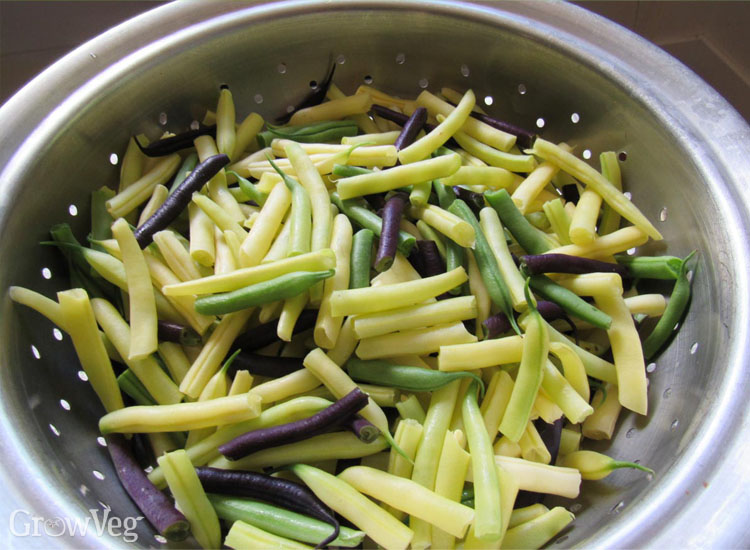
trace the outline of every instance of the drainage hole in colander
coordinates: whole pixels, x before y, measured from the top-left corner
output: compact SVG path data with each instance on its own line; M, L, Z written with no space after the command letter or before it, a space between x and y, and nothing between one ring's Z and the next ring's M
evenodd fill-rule
M694 342L691 347L690 349L690 353L694 355L697 351L699 347L699 343L698 342Z
M689 282L692 282L693 276L693 270L689 270L687 274L686 273L686 278L687 278Z
M97 470L93 470L92 473L93 476L97 479L101 481L105 480L105 478L104 474L103 474ZM106 508L106 505L102 504L104 503L99 503L103 505L102 506Z
M634 247L627 250L627 255L628 255L632 256L636 254L637 250L638 249Z
M282 63L281 63L277 65L277 69L278 73L283 74L284 74L287 72L287 68L286 64Z
M646 371L649 373L653 373L656 369L656 363L652 362L653 363L649 363L646 367Z
M46 267L44 267L41 271L43 278L48 280L52 278L52 273L50 269Z
M460 68L460 74L464 77L469 77L470 75L470 71L469 67L465 64L462 64Z
M51 423L48 425L53 434L58 437L60 436L60 431Z
M370 75L365 75L363 79L364 83L368 85L372 84L373 82L373 77Z
M582 153L582 157L587 160L592 158L592 154L591 150L587 149L585 149Z
M406 57L404 53L398 53L395 58L395 62L400 65L405 63Z
M96 439L98 444L103 447L107 447L106 439L102 436L98 436Z
M81 495L85 497L90 491L90 490L86 485L82 484L79 488L79 493L80 491Z
M429 86L429 82L427 78L423 78L419 80L418 84L420 88L425 89Z
M680 326L680 323L678 323L674 326L673 331L676 332L677 332Z
M571 114L571 122L575 124L577 124L580 120L580 116L579 114L574 112L574 113Z
M61 331L57 328L53 328L53 337L58 341L62 341L63 339L63 335Z
M634 428L630 428L626 433L626 438L631 439L629 438L633 438L636 434L637 430Z
M147 474L151 474L149 473L153 472L154 468L151 464L144 469L144 472Z
M627 152L625 151L621 151L618 155L618 157L619 161L623 162L627 160Z
M190 129L193 130L198 130L200 127L200 122L196 120L193 120L190 124Z
M165 544L167 543L167 539L161 535L157 534L154 537L155 540L161 544Z
M67 411L69 411L71 410L71 406L69 402L64 399L60 399L59 402L61 408Z
M493 104L494 100L492 96L486 96L484 99L484 101L485 105L490 106Z
M545 122L544 118L540 117L536 120L536 126L541 129L542 128L545 126Z
M346 61L345 55L341 54L336 58L336 63L343 65Z
M560 545L566 541L569 537L568 535L564 535L555 541L558 545Z
M118 164L119 160L119 158L117 154L115 153L111 153L109 157L109 163L115 166Z
M621 501L615 505L611 510L610 513L615 514L619 514L625 506L625 505L624 501Z
M295 111L295 106L293 105L288 105L286 109L287 114L288 113L291 113Z
M41 355L38 349L33 345L31 345L31 350L32 354L35 358L36 359L40 359L41 357Z
M627 191L622 194L629 200L632 200L632 196L631 192Z
M76 206L77 205L71 204L68 208L69 214L74 217L78 215L78 210Z
M671 431L672 430L675 430L678 426L679 425L679 421L678 419L674 419L670 426Z
M666 388L662 394L665 399L667 399L671 397L672 392L671 388Z
M524 95L527 93L527 89L525 85L523 84L519 84L517 88L518 92L520 95Z
M164 126L166 125L168 120L167 113L163 112L161 112L158 117L158 121L160 125Z
M259 93L258 93L254 95L254 100L256 104L260 104L263 103L263 96Z
M664 223L667 219L668 215L668 210L666 206L660 210L659 216L659 220Z
M88 380L88 375L83 370L79 370L77 374L78 374L78 378L82 381L87 382Z

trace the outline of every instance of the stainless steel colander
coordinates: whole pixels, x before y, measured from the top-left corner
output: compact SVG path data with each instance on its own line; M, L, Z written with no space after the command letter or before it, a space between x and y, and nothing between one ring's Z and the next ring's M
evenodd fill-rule
M740 547L750 541L750 453L748 341L748 309L750 132L738 114L715 92L670 56L616 25L569 4L543 2L482 4L412 1L304 1L254 5L231 2L179 2L146 13L85 44L46 71L0 109L0 235L0 289L19 283L51 296L65 285L63 266L54 252L39 246L52 223L68 221L83 235L88 224L88 192L117 180L117 158L131 134L145 132L155 138L163 129L180 130L214 104L219 84L230 84L241 116L253 111L273 119L305 95L311 82L324 76L330 56L337 61L336 82L348 93L364 80L395 94L414 96L423 88L473 88L490 113L589 151L594 160L603 149L626 153L622 171L633 200L658 226L666 241L644 247L642 252L682 254L699 249L691 314L668 350L649 367L650 416L623 415L608 453L623 459L640 461L658 472L653 479L622 470L599 482L585 482L580 499L567 503L578 519L552 547ZM141 521L136 543L90 528L86 536L69 537L53 526L24 534L30 518L84 518L106 506L120 518L139 515L118 484L96 428L101 409L88 384L82 379L69 339L33 312L15 308L4 295L0 312L0 480L5 494L0 501L0 527L4 547L160 547L153 531Z

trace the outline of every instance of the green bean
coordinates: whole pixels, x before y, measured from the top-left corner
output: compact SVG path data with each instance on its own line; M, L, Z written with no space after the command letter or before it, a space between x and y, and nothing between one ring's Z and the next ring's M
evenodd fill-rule
M343 213L362 227L371 230L376 236L380 237L382 228L382 218L370 210L365 199L354 199L342 200L335 192L331 194L331 200L339 209ZM416 243L416 238L403 230L399 230L397 249L407 257Z
M244 309L294 297L307 290L318 282L334 275L335 269L323 271L299 271L285 274L278 277L233 291L199 298L195 300L195 308L198 313L212 315L219 315L239 311Z
M474 534L479 540L490 541L496 540L501 536L503 521L501 515L500 489L498 476L494 458L494 450L481 413L479 409L474 383L472 383L465 394L462 404L462 417L468 443L471 453L472 470L474 474L474 507L475 511L474 524Z
M683 260L679 271L679 275L676 281L666 309L651 333L643 343L644 358L650 359L664 346L674 332L674 328L681 319L685 311L690 300L691 292L691 281L687 275L687 264L697 251L693 251Z
M295 540L316 544L327 537L331 531L331 526L323 521L279 507L245 498L211 494L207 494L208 498L215 510L219 518L228 522L243 521L273 534ZM365 536L364 532L341 526L339 536L329 544L336 546L351 547L357 546Z
M261 148L270 146L273 139L287 139L301 143L317 143L340 142L342 137L352 136L356 135L358 128L355 122L349 121L328 121L303 125L279 127L267 125L267 130L259 133L256 137Z
M352 166L339 164L335 164L333 168L333 174L339 177L349 177L371 173L372 170L356 166Z
M191 152L184 160L175 175L173 181L170 186L169 191L170 194L175 191L195 167L198 162L198 156L196 152Z
M106 201L112 198L116 193L111 189L107 187L103 187L91 193L91 230L90 235L91 239L102 240L113 238L110 228L114 220L107 210L105 205ZM92 248L102 251L101 245L93 245Z
M497 212L503 224L510 232L522 248L529 254L542 254L551 248L549 244L544 237L542 232L533 227L529 221L520 213L506 189L500 190L486 193L485 197L490 204Z
M524 289L528 306L528 322L523 339L523 346L522 357L518 372L511 396L500 424L499 431L513 441L518 442L527 426L533 405L542 382L543 374L543 367L548 359L549 341L549 336L546 323L537 310L531 297L528 279Z
M451 204L456 198L454 191L450 187L443 184L438 180L433 180L433 188L437 196L440 207L447 210Z
M354 234L350 259L350 276L349 289L368 287L370 284L370 272L372 257L372 249L374 237L374 233L369 229L365 228L360 230Z
M347 362L346 367L350 375L355 381L372 383L408 391L433 391L446 385L459 378L471 378L479 384L482 396L484 394L484 385L481 379L476 375L467 371L444 372L418 367L402 365L396 365L387 361L377 360L364 360L353 358Z
M496 259L475 215L463 200L457 199L452 202L448 210L468 222L474 228L476 241L474 253L481 275L491 299L495 306L501 309L508 319L515 331L521 334L513 314L512 302L508 288L500 272Z
M460 266L465 266L466 259L465 250L451 239L446 239L445 244L445 252L446 270L449 271ZM433 188L437 196L440 207L447 210L456 198L454 191L449 187L436 180L433 183ZM462 291L460 286L448 292L454 295L459 295Z
M123 392L133 399L134 402L138 405L149 406L153 406L158 404L145 387L138 379L133 371L128 368L117 377L117 383L121 390Z
M268 155L268 160L272 166L282 178L285 184L292 194L292 200L291 211L287 223L291 224L290 227L287 256L293 256L310 252L311 246L312 216L312 209L310 197L306 189L296 180L290 177L283 172L272 159Z
M646 256L636 257L625 254L618 254L614 256L618 264L623 265L627 268L631 277L640 279L677 280L681 275L684 262L681 258L672 256L666 256L650 257Z
M561 286L545 275L535 275L530 278L530 285L536 293L546 300L556 303L568 313L582 320L586 321L599 328L605 329L609 329L612 321L611 317L577 295L573 292Z
M256 185L240 175L236 172L227 170L226 173L235 177L236 178L240 188L245 195L259 206L263 206L267 198L267 195L259 191Z

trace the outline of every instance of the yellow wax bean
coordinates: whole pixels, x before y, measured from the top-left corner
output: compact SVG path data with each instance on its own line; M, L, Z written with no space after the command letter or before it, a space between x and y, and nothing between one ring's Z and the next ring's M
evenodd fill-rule
M496 455L495 460L498 465L516 477L520 490L524 490L561 496L568 498L576 498L580 493L581 474L577 469L548 465L517 458ZM471 469L467 475L468 480L474 479Z
M550 342L550 352L558 358L562 364L565 378L581 397L587 402L589 402L590 394L590 389L586 372L583 363L570 346L559 342Z
M348 483L337 477L307 465L297 464L291 469L315 494L319 499L336 512L340 514L365 533L377 544L388 550L406 550L414 535L413 531L366 497Z
M155 352L158 346L157 333L157 314L151 278L143 253L128 224L122 217L112 224L112 232L119 245L127 278L130 307L130 322L132 329L129 350L127 355L131 359L141 359Z
M357 337L361 339L375 337L393 332L419 328L455 322L476 317L476 298L472 296L463 296L431 303L423 304L377 313L354 316L354 329Z
M464 185L479 185L493 190L507 188L511 186L515 179L515 174L502 168L486 166L470 166L463 165L457 172L450 176L441 180L442 184L447 186Z
M190 225L190 254L192 258L202 266L210 267L214 264L215 256L214 223L195 203L190 203L188 206Z
M475 239L475 232L472 226L467 222L455 215L435 205L429 204L422 206L410 208L410 214L414 217L423 221L464 248L473 248Z
M536 161L533 156L508 153L490 146L470 136L462 131L457 131L453 137L464 150L477 157L491 166L502 168L512 172L531 172L536 166Z
M172 342L160 342L158 348L158 354L166 366L172 379L178 384L183 380L190 367L190 362L180 345Z
M474 525L470 528L463 545L464 549L486 550L499 548L510 523L514 505L519 491L518 484L514 476L499 466L496 466L498 477L500 481L501 514L502 522L500 536L493 540L486 542L479 539L475 536Z
M245 421L257 417L260 413L261 401L258 396L250 393L204 401L189 402L167 405L126 407L109 413L99 420L99 429L103 434L116 432L125 433L141 433L183 431Z
M196 312L194 307L195 297L191 296L173 296L165 297L168 301L192 327L201 335L213 324L215 317L200 314ZM146 248L146 253L143 254L153 283L160 287L181 283L177 277L166 265L153 255Z
M621 295L617 291L595 296L596 305L613 319L611 326L607 331L611 346L617 376L618 396L622 406L643 415L647 413L648 403L647 390L648 386L642 347L634 321Z
M182 400L182 395L175 384L163 370L155 359L151 355L138 359L129 359L128 354L131 338L131 330L128 324L120 315L116 308L106 300L96 298L91 300L91 306L98 323L124 360L126 364L133 372L158 404L163 405L178 403Z
M371 144L375 146L382 145L393 145L401 132L396 130L392 131L373 133L369 133L357 136L346 136L342 138L341 143L345 145Z
M523 214L529 213L531 205L539 194L551 181L558 171L558 167L549 162L544 162L539 165L520 183L511 196L519 211Z
M477 337L481 339L485 332L483 323L490 316L492 303L489 294L483 280L477 263L473 251L467 249L466 256L468 265L469 287L471 294L475 297L477 304L476 328L475 333Z
M354 352L357 344L357 340L353 326L353 317L347 317L344 322L335 345L327 354L328 358L338 365L344 365L345 363Z
M287 538L276 535L240 520L236 520L232 524L228 533L224 541L224 545L237 550L241 550L255 548L275 548L281 550L312 550L312 547Z
M164 203L169 193L168 189L163 185L160 184L155 187L149 200L142 210L138 219L136 226L139 227L148 220L159 207Z
M292 169L299 175L298 168L286 148L293 144L297 146L311 158L323 158L315 155L325 155L329 158L338 153L349 153L346 163L354 165L367 167L378 166L394 166L397 161L397 151L393 145L366 145L352 150L351 145L323 144L319 143L311 144L298 143L290 140L282 139L275 139L272 143L272 149L275 155L289 157Z
M497 365L520 362L522 356L523 342L521 337L517 335L471 343L441 346L438 357L439 370L446 371L472 370Z
M177 505L190 523L191 532L199 544L204 548L219 548L221 544L221 529L218 517L205 492L194 468L184 450L178 450L159 457L157 461L164 471L167 483Z
M153 239L169 268L183 281L197 279L202 276L200 272L193 262L193 260L188 252L172 230L163 230L154 234Z
M273 157L273 155L271 147L265 147L265 148L258 150L226 167L226 171L233 171L244 177L250 176L250 167L260 162L265 162L268 155ZM270 191L269 182L273 179L274 184L281 181L281 179L272 178L261 185L264 182L257 182L258 190L266 194ZM274 172L273 175L279 175Z
M360 196L392 190L402 187L449 176L457 171L461 165L460 157L454 153L395 167L390 169L339 179L337 183L337 190L342 200Z
M282 220L291 204L291 193L285 185L276 185L270 193L249 233L242 243L240 251L240 259L242 267L249 267L258 265L266 254L280 226Z
M460 501L466 475L471 459L470 454L465 451L458 442L453 432L446 432L438 466L435 482L435 493L456 502ZM432 528L432 543L435 548L447 549L455 547L455 537L437 526Z
M508 527L512 528L540 516L550 510L547 507L541 503L537 503L523 508L517 508L512 513Z
M229 155L232 162L239 158L250 145L254 142L257 135L262 129L264 122L263 118L256 113L250 113L242 122L236 130L235 139L235 144L233 150Z
M236 116L234 103L231 91L226 87L222 86L219 93L219 97L216 112L217 119L216 138L216 145L219 153L225 154L229 156L233 153L236 142Z
M551 461L551 456L532 421L529 421L524 432L518 442L521 452L522 459L548 465Z
M626 304L632 315L643 314L654 317L662 316L666 307L666 300L664 296L660 294L643 294L624 298Z
M221 231L234 231L240 239L246 239L247 233L227 211L207 196L199 193L193 193L192 202L196 204L214 223ZM241 215L241 219L244 219L244 215Z
M15 302L24 305L33 309L47 318L54 324L67 332L67 330L60 306L57 302L34 291L21 287L13 286L9 288L9 297Z
M233 291L243 287L272 279L284 274L296 271L314 271L334 269L336 260L335 254L330 248L317 251L262 264L238 269L231 273L210 276L181 283L164 286L161 291L167 296L188 296L198 294L206 294Z
M355 122L363 133L368 134L379 132L380 130L371 118L366 114L361 113L352 115L346 118ZM334 83L330 83L325 97L330 100L346 98L346 96Z
M399 422L394 437L397 446L408 456L411 461L407 460L396 451L395 446L390 449L387 471L389 474L400 477L410 479L413 468L413 461L415 457L417 448L421 439L423 431L422 425L418 421L411 419L407 419ZM390 506L386 506L386 510L399 520L403 521L405 513L398 509Z
M214 266L214 274L219 275L234 272L237 268L237 263L228 244L227 243L224 235L234 234L230 231L223 232L217 227L215 230L215 246L216 254Z
M462 127L462 131L476 139L498 149L505 151L509 150L516 142L516 136L507 133L493 128L485 123L473 118L467 118ZM418 105L425 107L432 116L436 116L440 115L447 117L457 108L440 99L436 96L425 90L418 96L416 101Z
M476 102L475 94L469 89L464 95L458 105L447 114L444 120L428 133L399 151L399 160L404 164L412 163L426 158L445 143L454 133L464 126Z
M430 327L408 330L362 339L356 350L357 356L362 359L386 358L406 353L415 353L419 355L425 355L436 352L444 345L453 345L476 342L477 338L466 330L461 321Z
M482 402L480 408L489 437L493 440L498 436L498 428L510 398L513 386L513 381L508 373L502 370L498 370L493 374Z
M615 292L621 295L623 290L621 275L614 273L589 273L558 278L557 283L580 296L594 296Z
M156 186L165 184L172 177L179 167L181 159L177 153L158 159L153 168L112 198L106 201L106 207L111 216L116 219L125 216L134 210L142 203L146 201L151 197L153 190Z
M562 418L563 413L559 406L556 405L544 391L541 387L535 399L533 410L535 414L532 418L540 417L547 423L554 423L557 419Z
M227 369L223 368L211 377L198 398L199 402L207 401L227 396L228 384L228 378L225 371ZM215 427L209 427L207 428L202 428L189 431L185 445L186 448L190 447L209 436L215 431Z
M618 160L617 155L614 151L606 151L601 153L599 157L602 175L618 190L622 191L622 183L621 172ZM602 210L602 215L598 227L599 234L604 235L612 232L619 228L621 219L619 214L606 204Z
M408 115L412 113L417 107L416 102L413 100L402 99L394 96L389 95L371 86L364 85L360 85L355 92L357 94L368 94L372 97L373 103L391 108L395 108Z
M572 154L549 142L542 139L536 139L533 149L534 154L552 162L596 192L617 212L632 223L648 236L656 240L662 240L661 234L630 200L601 174L592 167Z
M254 309L250 308L225 315L204 345L196 359L180 385L180 391L193 398L197 398L213 374L217 371L230 348L252 314Z
M558 506L543 514L525 523L523 523L507 531L502 543L502 548L517 549L533 549L540 548L559 533L563 529L574 519L574 515L563 507Z
M127 147L122 159L119 178L118 192L122 192L127 187L139 179L143 174L143 168L147 157L140 149L135 141L136 139L145 146L150 142L144 134L140 134L129 139Z
M371 443L363 443L352 431L327 433L311 437L297 442L264 449L238 460L231 461L222 456L209 462L209 466L217 468L232 470L256 470L273 466L293 464L297 462L310 463L334 459L347 459L360 458L378 453L387 448L388 444L384 438L380 437Z
M592 243L597 238L596 225L602 201L601 195L590 189L586 189L580 196L570 223L569 232L570 239L573 244L584 245Z
M82 367L85 372L94 390L107 411L111 412L120 409L124 406L122 398L109 357L100 337L92 307L87 294L83 289L73 289L65 291L58 292L59 309L63 327L70 336Z
M524 279L519 270L516 266L505 239L505 234L503 226L496 211L490 207L485 207L480 212L480 226L488 242L510 294L513 306L516 311L523 311L528 307L524 293Z
M332 317L330 307L330 298L333 291L348 289L349 285L351 256L353 233L352 225L347 216L339 213L334 220L332 235L330 245L336 257L335 274L324 282L324 288L314 331L314 340L316 345L322 348L331 349L335 344L342 326L343 318L339 317Z
M417 280L374 287L336 291L331 294L331 310L333 316L340 316L383 311L417 304L428 299L433 298L458 286L468 279L466 272L461 266L446 273Z
M582 435L587 438L596 440L611 439L622 407L618 398L618 389L616 385L607 383L604 387L606 394L600 389L596 391L592 400L594 411L584 422L582 426Z
M412 281L421 279L420 275L403 255L397 251L392 266L387 270L374 277L371 281L371 286L376 287L401 282Z
M277 337L281 340L287 342L291 341L296 322L309 300L309 291L304 291L296 296L286 299L282 308L277 325Z
M356 94L341 99L337 99L322 103L314 106L301 109L295 112L289 120L290 125L302 125L322 121L339 120L351 115L368 113L372 105L372 100L369 94Z
M567 418L573 423L577 423L581 422L593 412L593 408L582 398L554 365L547 359L542 368L543 372L542 387L551 398L561 409Z
M456 537L462 537L474 516L474 511L468 507L437 494L410 480L396 476L371 468L363 466L353 466L343 471L338 477L351 485L358 490L407 513L438 526Z
M269 249L268 253L263 257L262 264L284 259L288 257L289 241L289 237L291 230L291 224L285 223L277 235Z
M517 458L521 458L521 448L518 442L511 441L507 436L503 436L498 439L493 448L495 455L512 457Z
M582 436L582 432L567 428L562 428L561 433L559 451L559 457L564 456L572 452L579 450L580 443ZM586 419L587 421L594 416L593 415ZM586 421L584 421L585 426Z
M338 400L353 390L358 387L343 369L327 356L319 347L309 352L303 361L304 366L318 378L334 395ZM377 427L386 437L390 436L387 418L381 408L370 398L367 406L360 410L359 414Z

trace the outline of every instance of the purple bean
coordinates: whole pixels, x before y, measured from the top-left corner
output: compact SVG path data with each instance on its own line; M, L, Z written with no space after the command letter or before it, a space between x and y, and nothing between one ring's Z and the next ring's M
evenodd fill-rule
M241 349L245 352L252 352L263 348L278 341L277 331L278 319L249 329L248 331L238 337L232 345L232 349ZM314 327L318 314L318 310L308 309L304 309L300 315L293 330L293 335L304 331Z
M356 435L359 439L365 443L371 443L375 441L380 434L380 432L378 428L360 415L356 414L350 417L346 420L344 425Z
M388 269L392 265L398 245L399 228L403 213L408 197L405 193L396 192L387 200L383 209L382 220L382 228L375 263L375 268L378 272L382 272Z
M628 277L628 272L627 267L619 264L564 254L553 254L525 255L520 258L523 267L529 275L535 275L545 273L560 273L583 274L596 272L611 273L619 274L623 278Z
M302 359L298 358L288 357L268 356L242 351L237 355L227 371L227 375L232 376L239 370L246 370L255 375L265 376L275 378L287 375L303 368Z
M427 110L423 107L418 107L404 124L402 130L394 144L397 150L399 151L413 143L417 135L424 125L427 119Z

